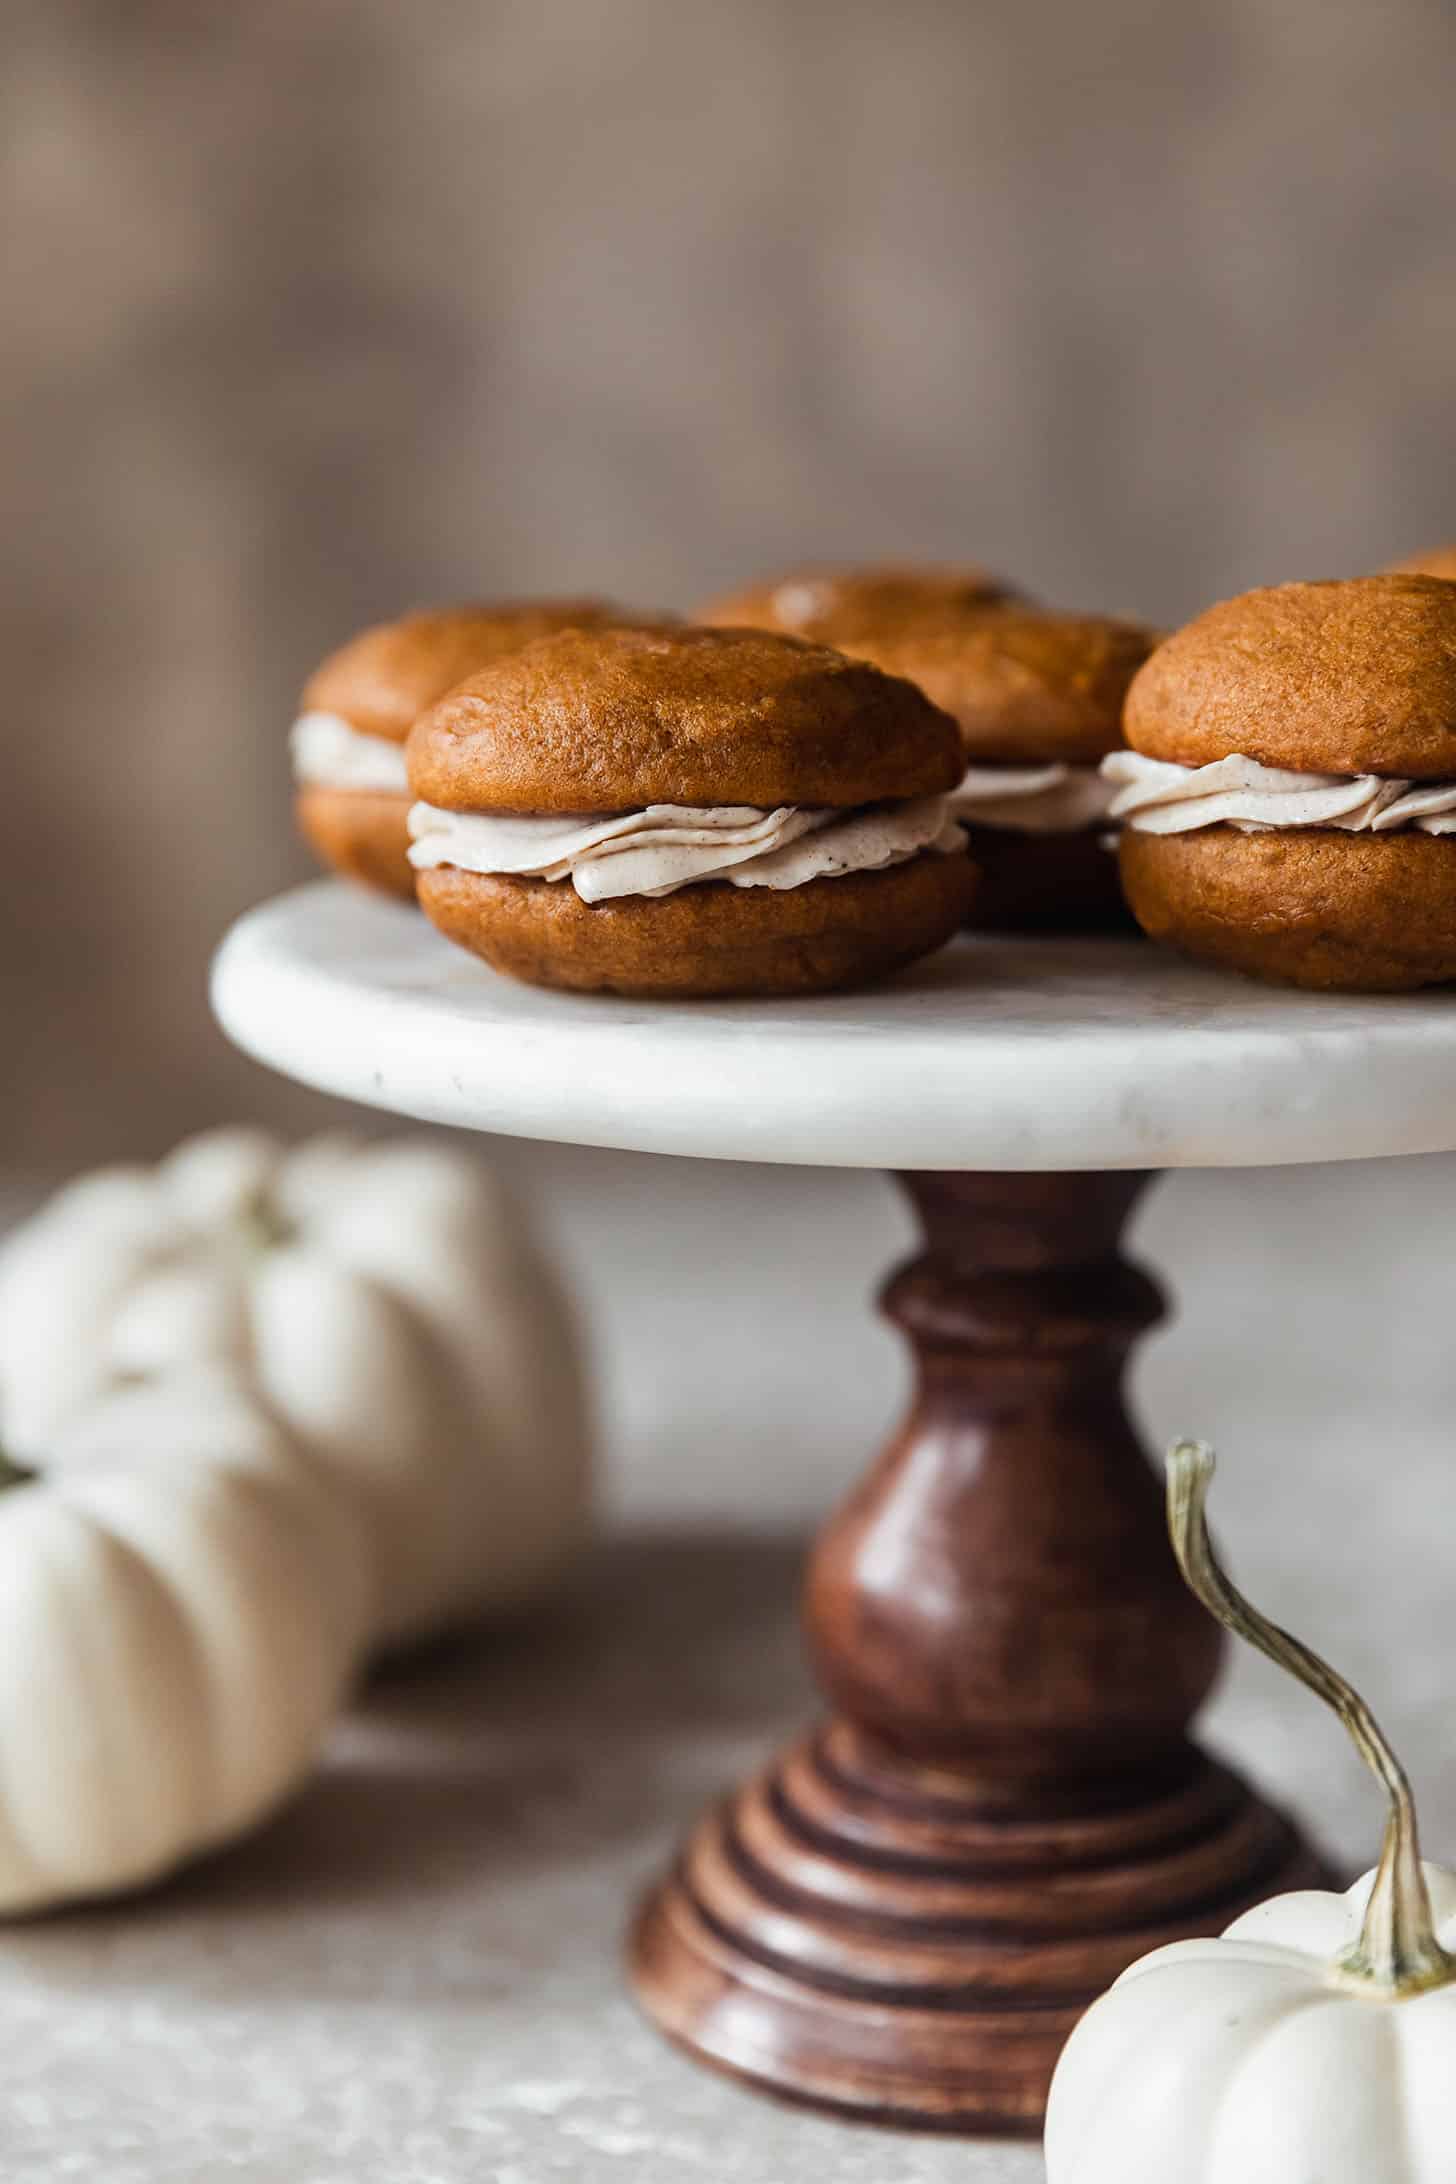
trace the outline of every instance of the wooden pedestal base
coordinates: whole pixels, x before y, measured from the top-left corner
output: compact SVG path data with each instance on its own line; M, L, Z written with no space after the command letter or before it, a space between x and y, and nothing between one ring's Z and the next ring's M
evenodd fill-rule
M805 1612L811 1651L835 1718L698 1826L675 1869L643 1906L631 1945L637 1995L664 2032L699 2057L780 2095L887 2123L966 2131L1036 2131L1057 2052L1080 2011L1136 1956L1168 1939L1218 1930L1253 1900L1321 1880L1321 1867L1288 1823L1186 1741L1185 1728L1216 1674L1220 1636L1180 1583L1164 1531L1161 1488L1132 1434L1119 1389L1127 1348L1162 1311L1156 1285L1117 1254L1118 1235L1145 1176L1012 1174L907 1176L926 1230L927 1250L892 1280L884 1303L917 1352L919 1391L902 1431L817 1544L810 1565Z
M979 1810L953 1786L867 1759L842 1723L799 1746L698 1828L675 1871L645 1905L633 1942L637 1994L663 2031L703 2060L784 2096L882 2123L971 2132L1036 2132L1056 2056L1079 2015L1137 1954L1193 1932L1215 1931L1263 1895L1320 1883L1319 1867L1288 1826L1231 1774L1188 1749L1179 1778L1123 1786L1119 1802L1057 1819L1043 1808Z

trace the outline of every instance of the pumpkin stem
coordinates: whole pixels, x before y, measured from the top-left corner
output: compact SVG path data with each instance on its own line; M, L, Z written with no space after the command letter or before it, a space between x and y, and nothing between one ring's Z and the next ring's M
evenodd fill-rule
M296 1232L294 1226L279 1211L266 1187L262 1187L238 1210L237 1227L244 1245L248 1250L261 1254L291 1242Z
M36 1476L34 1472L15 1462L7 1455L4 1449L0 1446L0 1494L7 1489L28 1483Z
M1261 1615L1236 1588L1219 1563L1206 1526L1206 1500L1215 1468L1214 1451L1205 1443L1186 1441L1175 1444L1167 1458L1168 1523L1172 1542L1183 1576L1198 1599L1221 1623L1310 1688L1338 1714L1362 1758L1386 1791L1391 1804L1382 1852L1359 1939L1336 1966L1343 1981L1393 2000L1456 1981L1456 1959L1439 1943L1421 1859L1416 1814L1408 1776L1360 1694L1302 1642Z

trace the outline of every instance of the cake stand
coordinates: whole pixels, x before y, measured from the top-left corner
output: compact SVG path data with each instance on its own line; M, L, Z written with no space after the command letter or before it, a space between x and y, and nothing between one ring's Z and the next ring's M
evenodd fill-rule
M896 982L866 994L790 1003L657 1004L554 995L506 983L448 945L413 911L326 883L286 896L243 919L218 955L213 1002L226 1032L257 1059L329 1093L439 1124L658 1153L893 1170L920 1214L926 1248L891 1278L882 1303L913 1346L919 1383L906 1421L811 1551L805 1630L829 1716L704 1819L638 1914L630 1950L637 1995L664 2032L698 2057L777 2093L874 2120L965 2130L1034 2130L1057 2051L1080 2010L1135 1956L1164 1939L1218 1929L1253 1899L1320 1879L1320 1864L1290 1822L1188 1740L1188 1725L1216 1675L1220 1636L1180 1583L1165 1536L1160 1485L1131 1428L1120 1388L1129 1347L1164 1309L1158 1285L1118 1250L1122 1225L1155 1169L1355 1158L1456 1147L1456 1005L1447 997L1344 999L1289 994L1201 971L1135 942L960 942Z

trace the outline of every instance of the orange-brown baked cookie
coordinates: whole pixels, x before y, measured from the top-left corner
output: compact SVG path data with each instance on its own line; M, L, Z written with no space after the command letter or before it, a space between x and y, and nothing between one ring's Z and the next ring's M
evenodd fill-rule
M1122 741L1121 714L1129 684L1160 639L1158 633L1142 625L1099 615L1070 613L1012 605L899 648L904 663L891 670L907 674L958 720L968 763L1019 767L1050 764L1093 767Z
M1245 834L1218 827L1162 837L1126 829L1118 855L1127 899L1146 933L1197 957L1259 978L1319 990L1393 992L1456 980L1456 840L1410 832L1353 835L1321 830Z
M1291 584L1250 592L1212 607L1165 641L1135 677L1123 715L1126 740L1135 750L1186 766L1199 766L1236 752L1272 768L1357 775L1367 773L1426 780L1456 778L1456 588L1429 576L1388 574L1343 581Z
M802 994L871 980L930 951L955 931L976 880L945 802L961 771L956 727L912 686L822 647L758 630L597 630L551 636L468 680L418 720L408 744L419 901L446 936L507 973L546 986L669 996Z
M528 647L459 685L420 719L408 741L408 777L418 798L453 809L525 813L612 811L654 803L847 806L940 792L952 784L958 743L944 715L899 681L825 647L752 630L572 629Z
M887 564L862 566L810 565L711 599L698 612L697 619L712 626L760 628L803 637L861 657L874 657L872 648L918 630L937 627L947 617L954 621L1019 596L1008 581L977 565Z
M665 898L585 904L570 884L471 873L444 866L418 874L419 901L440 931L502 972L529 983L566 989L686 999L736 995L789 996L864 984L905 966L941 946L954 933L975 880L965 857L922 855L886 869L821 880L792 890L740 889L722 883L688 886Z
M1108 763L1119 783L1120 869L1128 902L1147 933L1202 958L1280 982L1338 991L1398 991L1456 979L1456 585L1425 576L1390 574L1345 582L1287 585L1223 602L1168 640L1134 679L1124 712L1129 752Z
M402 746L416 717L470 673L554 630L630 620L625 611L593 598L469 604L418 611L362 632L320 664L304 687L292 739L297 790L296 815L301 830L322 860L346 876L382 891L413 899L415 890L405 821L410 803Z

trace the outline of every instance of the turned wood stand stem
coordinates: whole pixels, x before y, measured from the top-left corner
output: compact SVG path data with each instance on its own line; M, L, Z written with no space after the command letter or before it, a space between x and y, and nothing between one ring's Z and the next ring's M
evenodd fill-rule
M1128 1421L1120 1384L1130 1344L1163 1313L1158 1285L1119 1253L1119 1237L1146 1174L907 1174L927 1248L892 1277L882 1301L916 1353L917 1393L902 1429L814 1546L805 1590L806 1637L831 1718L703 1821L640 1914L631 1946L637 1994L661 2029L700 2058L787 2097L885 2122L968 2131L1037 2130L1054 2061L1077 2015L1136 1956L1166 1940L1218 1930L1254 1900L1323 1879L1320 1866L1286 1820L1188 1741L1186 1729L1217 1673L1221 1636L1181 1583L1165 1533L1161 1487Z

